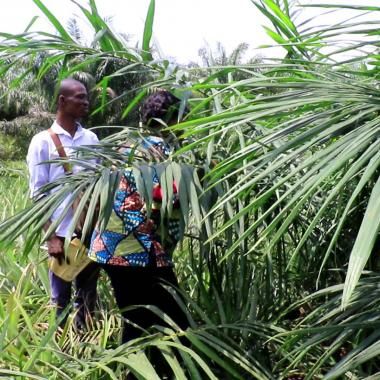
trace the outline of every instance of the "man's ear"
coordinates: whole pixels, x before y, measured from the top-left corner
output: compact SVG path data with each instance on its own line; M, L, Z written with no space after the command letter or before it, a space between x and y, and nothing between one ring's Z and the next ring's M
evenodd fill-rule
M57 101L58 106L62 106L64 104L65 100L64 94L63 96L62 94L58 96L58 103Z

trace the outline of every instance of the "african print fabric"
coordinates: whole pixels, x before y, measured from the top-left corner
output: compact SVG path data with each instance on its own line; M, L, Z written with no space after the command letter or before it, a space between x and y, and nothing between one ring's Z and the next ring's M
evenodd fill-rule
M176 185L173 183L173 211L170 217L161 220L161 213L162 193L156 170L153 165L153 199L151 213L147 213L144 199L138 192L132 169L127 168L124 172L115 195L112 215L106 229L101 233L95 229L92 238L89 257L102 264L129 266L142 266L169 267L173 266L171 255L179 239L180 221L179 199L177 193Z

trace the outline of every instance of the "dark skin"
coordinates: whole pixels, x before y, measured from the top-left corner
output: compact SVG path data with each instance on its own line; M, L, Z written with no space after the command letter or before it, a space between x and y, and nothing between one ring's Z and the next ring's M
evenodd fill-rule
M80 82L73 79L66 79L62 81L58 94L58 98L56 118L57 123L73 137L77 130L77 122L88 114L89 106L88 94L84 85ZM48 253L51 256L59 258L64 256L64 240L52 233L47 241ZM49 227L51 223L50 220L44 227L45 232Z

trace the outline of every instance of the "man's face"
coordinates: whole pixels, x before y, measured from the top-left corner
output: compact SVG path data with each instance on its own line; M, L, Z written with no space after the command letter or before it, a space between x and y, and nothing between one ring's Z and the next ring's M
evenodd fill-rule
M78 83L74 83L69 89L65 95L61 95L60 99L61 109L64 113L71 116L76 119L80 119L88 115L89 109L89 105L88 94L86 88L82 84Z

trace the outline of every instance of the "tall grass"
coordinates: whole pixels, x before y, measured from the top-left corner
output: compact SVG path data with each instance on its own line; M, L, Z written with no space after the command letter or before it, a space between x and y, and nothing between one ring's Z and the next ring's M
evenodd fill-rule
M103 273L98 284L99 301L97 314L85 332L75 331L72 312L63 329L59 328L56 320L54 307L49 304L49 284L47 270L46 253L40 250L37 243L29 252L25 250L25 240L21 237L11 243L1 245L0 262L0 376L16 379L124 379L128 371L143 379L159 379L149 360L149 352L152 347L158 348L163 360L167 362L175 378L213 379L222 378L243 379L245 375L260 379L270 378L269 372L253 356L253 349L242 336L252 336L255 346L269 336L270 329L251 318L250 323L242 323L239 327L233 324L237 318L245 319L245 314L253 311L251 305L244 305L242 315L237 317L233 311L242 306L242 293L231 298L233 304L222 302L223 291L230 291L234 284L227 284L220 289L215 283L210 283L207 264L202 257L196 254L195 244L189 237L176 252L178 278L191 296L184 295L185 301L189 306L188 316L191 327L186 331L182 331L163 315L170 327L153 329L151 334L121 346L119 342L122 324L107 277ZM28 204L27 178L24 163L19 162L3 167L3 175L0 180L2 218L13 215ZM247 273L248 283L239 288L245 293L252 274ZM241 334L240 345L237 338ZM161 315L160 310L153 310Z

